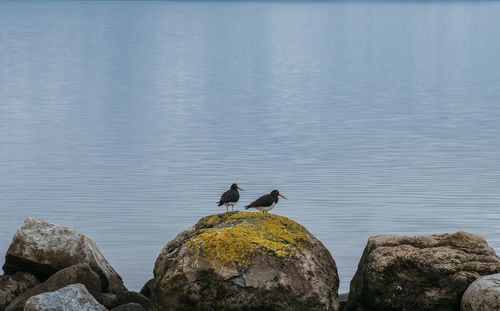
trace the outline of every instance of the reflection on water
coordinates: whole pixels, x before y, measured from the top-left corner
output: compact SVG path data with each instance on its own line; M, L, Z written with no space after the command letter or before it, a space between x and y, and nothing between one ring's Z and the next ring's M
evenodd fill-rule
M244 188L238 208L277 187L286 197L273 211L302 223L329 248L339 267L342 293L347 290L368 237L379 233L424 234L464 230L480 233L500 252L500 139L500 57L499 22L500 2L387 3L383 2L329 3L241 2L169 2L1 1L0 6L0 229L0 250L4 254L16 229L28 215L75 228L94 240L131 289L138 290L151 275L157 254L170 239L205 215L224 211L215 204L233 181Z

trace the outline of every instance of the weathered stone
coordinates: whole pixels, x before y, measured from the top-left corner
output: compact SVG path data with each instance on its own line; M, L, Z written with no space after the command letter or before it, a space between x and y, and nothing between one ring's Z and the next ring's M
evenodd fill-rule
M59 271L54 274L47 280L43 283L36 286L24 292L14 299L7 308L6 311L21 311L23 310L27 300L31 297L37 295L47 292L52 292L60 289L72 284L80 283L84 285L97 300L101 301L101 283L97 274L91 269L89 265L85 263L74 265Z
M88 263L99 276L101 280L103 292L108 292L119 293L126 290L121 278L106 260L99 250L95 243L83 235L69 228L56 225L33 218L27 218L24 224L15 234L6 255L6 259L3 269L6 274L13 274L18 271L27 271L33 273L41 281L45 280L57 271L78 263Z
M23 292L30 288L39 284L39 282L34 275L28 273L22 272L18 272L14 275L0 275L0 311L3 311L12 301L16 297Z
M144 309L148 311L152 310L152 307L151 300L143 295L139 293L132 291L127 291L118 295L116 299L113 304L113 308L122 305L129 303L137 303L141 305Z
M151 299L152 292L154 287L154 279L150 279L150 280L146 282L144 286L142 288L140 292L141 294L150 299Z
M498 273L481 277L474 281L467 289L462 297L461 307L461 311L496 311L500 310L500 273Z
M26 303L24 311L107 311L107 309L98 303L93 296L89 293L84 285L80 284L73 284L60 289L54 292L48 292L31 297Z
M146 311L140 304L136 303L127 303L129 304L122 305L112 309L111 311Z
M444 311L459 310L461 297L470 283L480 276L500 272L500 258L496 256L495 252L481 236L460 231L453 234L444 234L416 237L388 235L375 236L370 238L362 256L356 273L351 283L349 296L346 310L356 311L401 310L414 311L421 310Z
M303 227L289 219L275 215L265 218L259 213L240 212L214 215L203 218L197 224L183 232L165 246L156 261L154 272L155 284L152 297L154 311L171 310L320 310L325 311L338 310L338 277L336 265L328 250L311 234Z

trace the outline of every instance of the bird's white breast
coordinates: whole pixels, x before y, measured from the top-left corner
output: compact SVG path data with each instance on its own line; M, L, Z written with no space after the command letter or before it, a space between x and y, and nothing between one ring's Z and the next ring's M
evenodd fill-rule
M263 206L257 207L255 208L261 211L268 211L273 209L275 205L274 201L272 204L273 205L267 206Z

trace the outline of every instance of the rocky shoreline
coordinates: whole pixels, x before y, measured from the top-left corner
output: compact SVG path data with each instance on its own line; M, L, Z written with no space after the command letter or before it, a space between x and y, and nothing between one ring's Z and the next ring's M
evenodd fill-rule
M0 281L0 311L30 310L110 310L114 311L175 310L316 310L375 311L382 310L489 311L500 310L500 258L481 236L460 231L456 233L414 237L390 235L380 235L369 238L348 294L338 294L339 279L334 259L322 243L304 228L292 220L276 215L264 219L257 213L240 212L212 215L204 218L166 244L156 260L153 279L147 282L139 293L126 289L121 278L104 257L95 243L85 236L69 228L28 217L23 225L14 235L8 250Z

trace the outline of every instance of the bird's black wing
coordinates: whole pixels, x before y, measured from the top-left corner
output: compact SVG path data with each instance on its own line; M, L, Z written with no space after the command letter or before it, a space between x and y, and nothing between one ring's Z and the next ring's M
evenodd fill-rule
M225 203L233 202L237 202L239 199L239 192L236 190L234 190L230 189L222 194L221 198L218 204L218 206L220 206Z
M267 194L269 195L264 195L259 198L253 202L246 206L246 208L258 207L265 206L271 206L274 202L274 201L271 195Z

